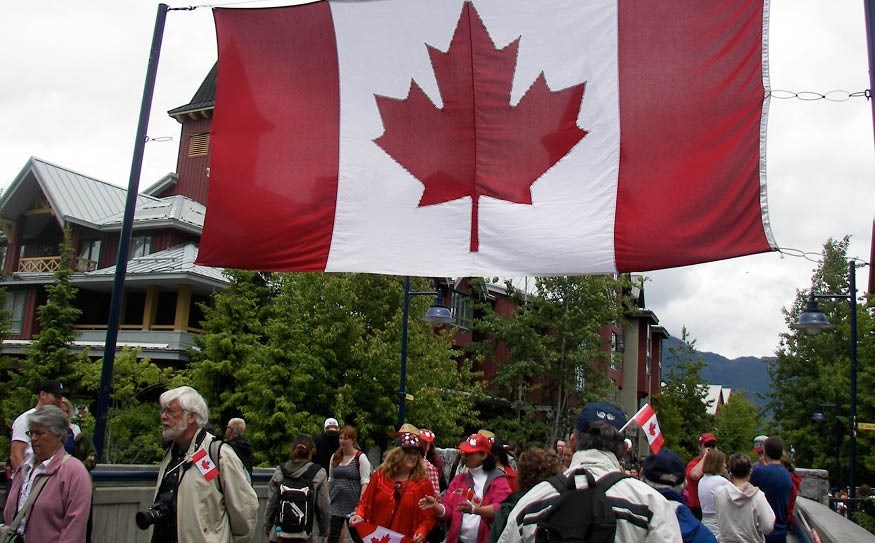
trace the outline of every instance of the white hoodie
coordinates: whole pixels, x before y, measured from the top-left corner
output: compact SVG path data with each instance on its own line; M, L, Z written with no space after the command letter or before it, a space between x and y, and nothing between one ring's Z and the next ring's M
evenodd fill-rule
M717 514L720 537L720 543L742 543L765 542L764 534L770 533L774 528L775 515L762 491L746 481L741 487L737 487L733 484L723 486L715 492L715 507Z

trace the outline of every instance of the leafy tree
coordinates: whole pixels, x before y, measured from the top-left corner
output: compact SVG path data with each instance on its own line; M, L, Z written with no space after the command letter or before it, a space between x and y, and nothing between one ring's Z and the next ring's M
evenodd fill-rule
M772 384L769 395L776 431L787 445L795 447L797 464L816 467L830 467L835 465L835 446L832 436L815 429L811 422L812 413L833 401L834 392L838 393L840 427L848 428L850 364L849 350L850 338L849 309L847 300L820 299L817 303L835 329L814 336L800 331L783 332L776 355L769 368ZM792 305L783 311L787 325L795 323L812 293L847 295L849 288L847 248L849 240L846 236L841 240L828 239L823 248L823 258L813 273L810 288L798 291ZM875 398L872 393L875 382L875 366L872 361L875 348L875 328L872 315L872 303L870 299L858 304L858 421L875 421ZM867 432L857 432L857 483L869 479L875 471L875 453L872 436ZM841 474L831 474L833 484L845 484L848 458L846 454L842 459ZM848 437L846 431L839 449L848 451Z
M474 326L476 332L493 339L476 347L484 357L501 343L509 350L510 358L498 369L491 392L500 397L516 398L515 411L489 423L496 428L506 427L511 431L508 436L522 442L533 440L552 442L572 428L577 407L589 401L606 399L612 387L604 374L606 355L600 332L604 326L622 319L624 307L622 296L628 281L604 275L598 276L536 278L535 293L527 296L507 285L509 293L521 305L516 315L505 317L481 304ZM524 391L534 395L538 402L552 406L552 412L547 419L547 432L536 435L544 428L530 419L531 406L526 406ZM500 420L509 417L515 419L519 433L512 433L512 422ZM484 288L484 282L471 284L476 288Z
M723 405L717 413L715 417L716 434L719 440L721 449L730 454L737 452L746 452L750 450L750 445L754 437L759 434L761 423L756 404L748 399L744 391L735 389L730 397L729 402Z
M232 272L232 287L214 297L213 308L205 308L205 333L199 341L202 349L176 383L188 382L204 393L213 410L225 416L240 415L247 421L247 438L254 444L256 461L276 463L286 457L290 441L299 433L320 433L322 420L328 415L357 426L361 436L385 442L386 433L394 429L398 402L402 286L398 278L374 275L332 274L277 274L267 281L247 272ZM457 363L449 333L438 333L414 316L425 312L427 300L412 299L409 324L407 389L416 398L408 404L408 421L433 429L437 435L459 435L474 413L470 393L475 390L468 365Z
M704 401L707 395L707 389L703 384L701 372L705 366L704 360L695 350L695 340L691 339L686 327L682 327L680 346L669 348L669 359L675 359L676 363L664 378L664 384L653 403L665 441L665 445L678 453L683 457L690 458L698 454L698 438L701 433L713 430L714 423L708 415Z
M160 368L148 359L138 359L138 351L123 348L115 358L104 450L104 463L123 463L150 464L160 461L163 454L162 448L159 405L155 400L158 391L171 381L171 370ZM101 381L102 361L82 363L76 366L77 376L83 390L96 395ZM84 416L83 427L90 430L94 419L89 415Z

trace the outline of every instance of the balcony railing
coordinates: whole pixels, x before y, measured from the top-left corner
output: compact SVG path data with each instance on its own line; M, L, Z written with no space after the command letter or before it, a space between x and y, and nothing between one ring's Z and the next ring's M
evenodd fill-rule
M19 259L19 266L17 271L20 273L54 273L60 268L61 256L25 258ZM74 270L78 272L89 272L97 269L97 262L83 258L76 258L74 261Z

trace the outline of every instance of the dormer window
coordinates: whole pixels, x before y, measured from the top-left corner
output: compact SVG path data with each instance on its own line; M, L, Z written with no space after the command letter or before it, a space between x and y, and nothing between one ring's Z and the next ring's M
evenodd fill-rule
M131 239L128 260L139 257L145 256L151 254L152 242L152 235L147 235L145 236L133 236Z

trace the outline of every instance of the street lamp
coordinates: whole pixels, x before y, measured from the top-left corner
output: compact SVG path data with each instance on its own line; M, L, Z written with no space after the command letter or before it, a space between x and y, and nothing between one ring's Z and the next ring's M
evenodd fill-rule
M818 308L817 299L844 299L848 300L850 312L850 398L849 421L850 444L849 453L849 494L851 498L855 497L856 491L855 483L856 443L857 376L857 315L855 271L857 266L854 260L848 260L849 290L848 294L816 294L812 292L805 310L790 327L799 330L804 330L811 334L816 334L823 330L833 328L825 316Z
M437 291L411 291L411 285L410 276L404 276L404 291L402 311L402 326L401 349L400 376L398 420L396 428L400 428L405 423L406 394L406 376L409 308L411 296L434 296L435 298L422 320L430 325L435 326L455 323L454 318Z

